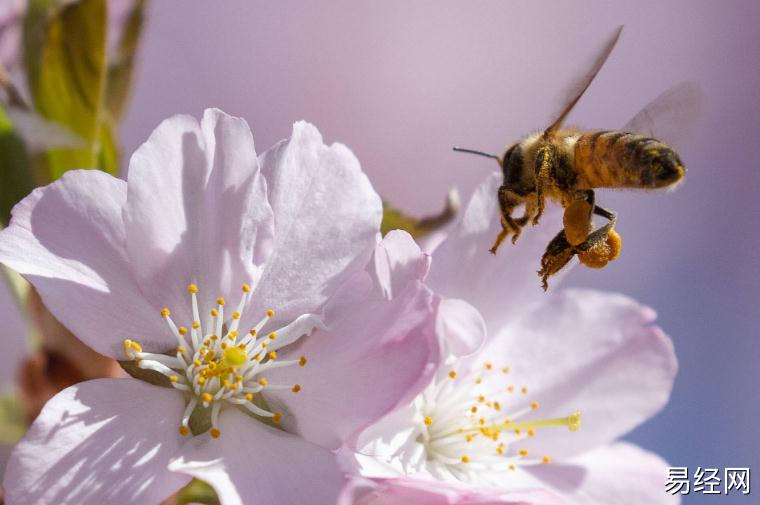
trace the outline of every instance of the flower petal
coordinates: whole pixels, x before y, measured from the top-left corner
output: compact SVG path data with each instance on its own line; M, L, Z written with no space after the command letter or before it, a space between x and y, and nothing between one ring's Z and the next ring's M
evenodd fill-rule
M176 428L183 411L183 397L178 392L153 386L131 379L100 379L82 383L65 389L49 401L24 437L13 451L3 482L7 503L43 505L78 505L111 503L130 504L158 503L183 486L189 479L184 476L170 473L167 468L168 461L182 443Z
M315 127L303 122L294 124L292 137L264 153L261 160L262 170L267 180L269 200L274 211L275 221L275 238L271 259L267 264L252 301L252 314L263 314L266 309L274 308L281 320L291 319L303 313L316 312L329 297L352 272L365 266L370 253L375 244L382 213L381 202L351 151L342 144L324 145L321 136Z
M436 331L446 347L444 354L450 353L456 356L463 356L471 354L478 350L486 339L486 325L480 313L471 305L464 300L454 299L443 299L439 305L437 319Z
M668 474L668 464L657 455L625 442L620 442L587 452L574 459L558 471L550 465L538 467L531 471L535 477L561 494L573 505L608 505L612 496L616 505L677 505L680 501L679 496L665 492L664 483ZM575 474L581 476L580 480L564 478L572 473L572 467L578 470Z
M373 275L384 298L389 299L393 298L394 293L400 293L407 286L410 281L423 280L430 268L430 256L423 253L415 241L407 232L399 230L392 230L377 244L370 267L373 271Z
M494 257L487 252L501 229L496 195L503 176L495 172L478 187L461 218L445 240L434 251L431 270L425 282L438 294L447 297L464 299L478 309L491 329L491 333L521 312L546 298L536 273L540 266L540 259L548 243L562 228L561 212L554 206L548 206L539 225L526 227L515 246L507 239ZM551 286L558 282L560 276L553 276Z
M0 291L0 321L2 321L2 331L0 335L0 339L3 343L0 359L0 389L5 389L15 382L19 368L28 351L27 343L29 336L21 306L16 298L7 282L1 282ZM3 465L0 464L0 471Z
M659 411L668 400L677 368L672 342L659 328L651 324L656 317L653 311L622 295L604 293L588 290L568 290L551 298L546 304L501 331L482 352L489 356L500 356L511 369L510 375L518 386L527 386L528 394L517 397L512 408L518 409L532 401L538 401L540 408L525 418L550 418L568 415L578 409L582 414L581 429L573 433L564 428L539 428L538 435L521 441L519 447L539 456L547 454L554 459L576 454L610 442L629 431Z
M479 488L419 478L365 479L355 477L346 487L337 505L505 505L568 505L559 496L542 489L529 489L505 491L491 488Z
M298 393L275 391L266 396L268 402L283 411L283 426L322 446L336 448L356 432L377 420L405 400L409 400L426 385L439 359L439 351L436 337L433 331L433 294L416 282L391 301L368 301L349 308L341 320L334 322L327 331L320 330L303 339L291 353L297 358L301 354L307 356L308 364L303 368L283 367L266 373L271 384L300 384L303 390Z
M125 248L125 231L120 212L126 200L127 187L124 182L98 171L70 171L53 184L35 190L15 207L10 225L0 233L0 261L22 274L35 286L49 310L75 335L99 353L122 359L122 340L139 335L146 349L170 345L174 342L157 313L155 319L145 316L157 310L148 304L132 277Z
M334 454L290 434L267 426L236 410L229 409L223 411L220 416L221 435L217 440L206 436L195 437L185 445L168 467L173 471L183 473L207 481L215 490L223 505L241 505L245 503L255 503L259 505L333 505L345 481Z
M269 256L273 229L272 211L266 200L266 184L259 172L252 136L246 122L209 108L200 123L190 116L176 116L162 122L131 158L128 178L129 196L124 211L129 256L139 283L154 305L154 311L167 306L178 313L179 320L192 322L191 308L185 288L191 282L198 284L200 307L208 309L219 296L236 300L241 297L240 286L244 283L252 283L257 275L258 267Z

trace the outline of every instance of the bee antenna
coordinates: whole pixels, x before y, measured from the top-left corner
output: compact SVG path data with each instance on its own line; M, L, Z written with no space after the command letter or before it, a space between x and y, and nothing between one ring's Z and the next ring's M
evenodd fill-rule
M494 159L498 161L501 166L502 161L500 157L496 155L491 154L476 150L469 149L457 147L453 147L453 150L457 152L461 152L473 154L482 156Z

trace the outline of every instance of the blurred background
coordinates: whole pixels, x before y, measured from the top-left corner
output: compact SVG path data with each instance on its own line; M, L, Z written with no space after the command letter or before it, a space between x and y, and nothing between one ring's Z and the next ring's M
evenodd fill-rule
M327 141L342 141L354 150L378 191L406 212L421 215L439 212L448 189L457 186L465 203L475 186L495 167L494 161L451 152L451 146L458 145L497 153L526 133L544 128L560 105L568 87L587 66L617 25L625 24L624 34L606 65L569 119L569 123L588 128L618 129L651 100L671 86L686 79L698 83L704 95L701 115L686 139L676 145L688 169L686 183L673 194L599 190L596 202L619 213L617 229L623 239L623 256L600 272L576 266L565 284L623 292L658 310L660 324L674 340L680 366L671 401L664 411L626 438L662 455L671 465L708 468L749 467L760 471L760 404L757 399L760 356L758 303L760 299L760 166L756 127L760 111L760 29L760 3L750 0L723 2L669 1L610 2L402 1L364 2L337 0L322 2L229 0L222 3L188 0L181 2L150 2L135 69L134 88L120 131L124 154L132 153L162 119L179 112L199 116L205 107L214 106L249 120L259 152L289 134L293 122L302 118L317 124ZM683 498L685 503L752 503L751 496L708 496L693 493Z

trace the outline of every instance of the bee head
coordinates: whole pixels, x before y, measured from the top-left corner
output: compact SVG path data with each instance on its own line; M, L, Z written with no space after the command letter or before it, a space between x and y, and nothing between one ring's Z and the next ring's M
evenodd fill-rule
M519 143L516 143L506 150L501 161L502 170L504 175L504 180L506 184L519 182L520 181L523 168L523 160L522 149Z

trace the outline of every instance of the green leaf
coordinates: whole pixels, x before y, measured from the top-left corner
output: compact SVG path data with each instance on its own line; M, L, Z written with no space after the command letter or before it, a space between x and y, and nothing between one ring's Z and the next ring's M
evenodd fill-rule
M31 0L24 25L24 48L27 77L35 111L43 117L67 127L86 142L86 148L61 148L48 151L45 158L48 180L54 180L68 170L82 168L98 168L101 156L100 141L104 90L106 79L106 0L83 0L73 3L63 4L57 0Z
M387 201L383 201L383 219L381 225L381 232L384 237L390 230L398 229L406 231L415 239L421 238L449 223L457 215L459 208L459 196L457 191L453 189L448 194L444 209L438 214L421 218L417 218L406 215L400 210L390 205Z
M220 502L213 488L208 484L195 478L190 483L179 491L177 501L179 505L183 505L191 503L198 503L208 505L219 505Z
M106 108L115 121L119 121L122 117L131 87L132 77L136 53L144 22L147 0L137 0L129 14L126 21L114 55L109 55L109 63L106 93Z
M26 423L23 412L20 407L16 394L12 393L6 393L0 396L0 444L12 445L16 443L23 435L26 430Z
M33 189L34 183L30 162L23 141L17 134L4 108L0 106L0 222L4 225L8 224L12 207Z

